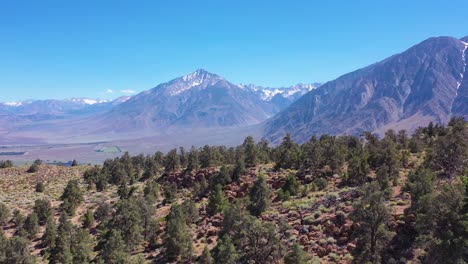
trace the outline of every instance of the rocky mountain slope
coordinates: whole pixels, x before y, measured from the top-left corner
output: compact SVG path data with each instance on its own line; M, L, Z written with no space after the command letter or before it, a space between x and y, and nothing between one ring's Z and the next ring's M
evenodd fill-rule
M257 124L274 115L306 92L313 88L313 86L294 87L281 89L263 88L252 85L236 85L215 74L200 69L190 74L159 85L152 89L136 95L126 102L116 107L109 112L99 117L99 123L106 124L100 131L116 130L121 131L131 131L136 129L151 130L158 130L170 127L197 128L230 127L239 127Z
M315 134L359 134L365 131L382 132L389 128L413 130L419 126L423 126L432 121L438 123L446 123L451 116L461 116L468 117L468 81L465 75L467 60L466 53L468 45L468 37L461 39L449 37L437 37L428 39L401 53L369 66L342 76L335 80L331 81L308 93L279 114L267 121L264 127L264 136L274 141L279 139L286 133L291 133L294 139L303 142Z

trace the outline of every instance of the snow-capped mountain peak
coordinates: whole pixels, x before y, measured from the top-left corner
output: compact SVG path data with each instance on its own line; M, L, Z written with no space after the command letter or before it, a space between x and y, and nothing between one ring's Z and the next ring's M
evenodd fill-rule
M169 95L174 96L186 91L194 87L203 85L206 86L215 82L224 79L218 75L209 72L203 69L199 69L194 72L176 79L171 82L171 87L168 91Z
M310 91L321 85L317 83L311 84L302 84L302 83L288 87L274 88L267 87L257 86L253 84L242 84L242 83L238 85L239 88L244 89L250 90L258 95L262 100L266 101L270 101L278 94L285 98L288 98L292 96L301 96Z
M17 107L22 105L24 103L20 102L4 102L6 103L2 103L6 106L13 107Z
M79 103L87 105L91 105L103 103L107 103L113 101L111 100L103 99L99 99L81 98L72 98L68 100L71 102L78 103Z

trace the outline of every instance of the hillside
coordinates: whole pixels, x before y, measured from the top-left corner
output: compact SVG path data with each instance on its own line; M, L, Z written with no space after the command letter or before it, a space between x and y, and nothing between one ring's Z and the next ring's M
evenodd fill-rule
M4 263L15 263L21 258L23 263L56 261L62 262L69 258L77 261L113 263L195 263L237 263L338 263L389 262L431 263L441 258L453 263L467 259L468 230L463 221L468 221L466 209L468 193L466 176L468 152L468 124L461 119L452 119L446 128L436 125L420 128L409 138L405 132L388 131L382 140L369 133L364 138L323 136L299 145L286 136L278 147L271 147L264 141L256 142L248 136L239 147L206 146L199 149L175 149L165 154L159 152L146 156L131 156L127 154L98 166L61 167L41 164L13 168L9 162L0 162L0 185L4 191L0 196L0 219L5 235L0 237Z
M358 135L365 131L383 133L388 129L405 129L410 132L414 131L418 126L425 126L430 122L446 124L452 116L468 116L466 105L468 104L468 83L465 73L467 61L466 51L468 46L465 38L460 40L452 37L437 37L428 39L402 52L377 63L347 74L327 83L305 95L282 112L267 121L264 127L264 136L276 142L286 133L291 133L294 139L304 143L311 135L332 134L347 134Z

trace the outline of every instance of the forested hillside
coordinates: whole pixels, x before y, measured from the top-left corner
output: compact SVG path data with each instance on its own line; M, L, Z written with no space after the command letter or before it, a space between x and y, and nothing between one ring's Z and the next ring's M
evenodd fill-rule
M288 134L277 147L271 147L265 139L257 143L250 136L238 147L210 146L175 149L167 153L156 152L152 155L131 156L127 153L99 166L81 165L76 161L69 167L45 165L39 159L33 164L17 167L9 161L0 161L0 223L4 229L0 233L0 263L256 263L408 263L468 263L468 124L461 118L452 118L446 127L430 124L426 127L417 129L411 137L404 131L388 130L382 138L366 131L361 137L323 135L319 138L313 137L302 145L295 143Z

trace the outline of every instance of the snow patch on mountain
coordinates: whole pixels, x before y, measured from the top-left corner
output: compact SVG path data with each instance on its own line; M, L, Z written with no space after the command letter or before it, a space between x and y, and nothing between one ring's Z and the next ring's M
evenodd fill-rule
M267 101L271 101L276 95L280 94L283 98L288 98L295 95L299 92L299 95L303 95L321 85L319 84L298 84L293 86L287 87L275 88L256 86L252 84L247 85L242 83L238 85L241 89L247 89L259 95L262 100Z

